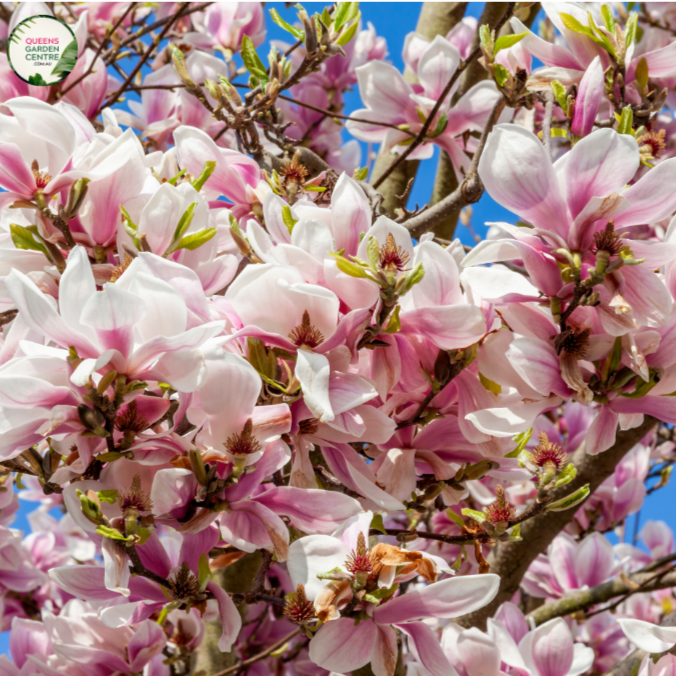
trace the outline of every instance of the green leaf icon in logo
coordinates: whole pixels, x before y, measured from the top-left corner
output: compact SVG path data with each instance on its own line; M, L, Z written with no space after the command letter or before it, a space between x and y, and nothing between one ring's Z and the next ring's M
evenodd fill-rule
M62 73L69 73L74 69L78 55L78 47L77 40L73 39L65 49L59 60L50 74L55 75Z
M40 73L36 73L38 74L31 75L28 80L29 84L39 86L48 86L48 83L45 81Z

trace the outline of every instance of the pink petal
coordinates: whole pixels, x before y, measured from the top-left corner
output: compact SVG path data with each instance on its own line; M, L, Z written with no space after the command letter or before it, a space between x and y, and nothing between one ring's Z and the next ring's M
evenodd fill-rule
M500 670L501 656L497 645L485 634L476 628L472 628L462 632L458 637L457 650L460 658L469 676L497 676Z
M661 653L671 649L676 645L676 627L664 627L640 620L624 618L618 621L625 635L636 647L649 653Z
M235 641L242 627L242 619L237 608L227 592L219 585L213 581L209 581L206 588L212 593L218 604L220 618L223 630L217 645L221 652L230 652Z
M593 197L604 197L613 193L620 193L633 177L639 165L638 145L632 136L618 134L614 129L599 129L577 143L572 150L555 163L556 172L565 187L565 194L571 216L574 220Z
M88 300L82 311L81 320L83 324L90 327L94 330L103 349L116 349L124 356L130 355L133 343L133 328L145 315L147 311L146 303L136 295L119 287L118 285L109 283L104 286L103 290L97 293Z
M560 234L566 234L567 207L563 200L551 162L544 147L534 134L521 127L511 124L500 124L495 127L488 137L488 141L479 163L479 174L490 196L504 207L543 229L553 229ZM560 224L555 229L553 224Z
M600 61L600 57L597 56L588 67L581 81L575 101L575 111L571 126L572 132L578 137L586 136L591 133L597 116L604 91L604 77L603 68Z
M13 143L3 142L0 146L0 186L8 191L17 193L22 196L28 197L32 197L36 189L35 184L35 180L32 174L23 158L19 147Z
M398 655L397 636L394 630L390 627L376 624L376 634L371 653L371 670L375 676L394 676Z
M456 676L456 672L449 662L442 649L435 632L425 622L411 622L395 625L409 637L409 646L414 656L432 676ZM475 676L470 671L468 676Z
M571 393L561 376L559 358L552 344L548 344L537 339L529 338L516 338L510 345L506 356L516 371L527 384L541 394L547 396L551 393L566 397Z
M566 676L573 662L574 651L573 646L573 637L566 623L562 619L557 618L542 625L530 633L522 642L519 647L524 653L524 642L528 646L527 650L530 654L534 666L539 676Z
M341 673L347 673L360 668L370 662L372 647L376 639L377 632L375 623L371 621L363 621L356 627L354 621L348 618L341 618L334 621L329 622L322 626L311 641L309 648L309 656L313 663L329 671ZM350 646L348 651L345 646Z
M338 181L331 196L332 222L332 229L336 250L345 249L345 255L355 255L359 246L361 233L366 233L371 226L371 208L367 198L360 186L351 178L343 172Z
M402 333L423 335L441 349L447 350L467 347L481 339L486 331L485 317L478 307L471 305L456 305L440 307L426 307L403 312L400 317Z
M589 537L585 538L579 546L575 555L575 560L574 564L578 585L586 585L593 587L606 581L611 574L614 566L614 553L612 545L601 533L592 533Z
M606 450L612 446L615 442L618 417L616 413L608 406L602 406L598 411L597 415L591 425L585 440L585 449L588 454L595 455Z
M374 619L381 624L413 621L433 617L448 619L464 615L484 606L490 602L499 591L500 577L491 573L483 575L473 575L451 578L429 585L421 590L410 591L375 609L373 615Z
M266 506L274 512L290 517L293 524L303 531L325 534L332 533L344 521L362 512L363 508L357 500L341 493L316 489L303 489L288 487L273 487L256 498L259 503Z
M148 662L162 651L166 644L167 640L162 627L155 622L148 620L144 620L136 629L134 634L127 644L128 656L130 667L132 671L141 671Z
M676 157L661 162L651 169L638 181L627 189L623 194L630 204L629 208L614 219L617 227L650 223L654 223L671 215L676 207L676 191L664 190L663 185L673 185L676 181Z
M11 654L15 664L20 668L25 664L28 655L37 655L48 657L52 651L52 644L44 624L41 622L20 618L15 616L12 621L9 639L9 646Z

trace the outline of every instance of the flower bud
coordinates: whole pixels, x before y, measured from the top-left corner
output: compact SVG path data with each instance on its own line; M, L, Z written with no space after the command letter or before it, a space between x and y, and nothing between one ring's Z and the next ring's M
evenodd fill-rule
M101 524L103 520L103 516L99 505L92 499L77 489L76 493L80 501L83 515L91 522L97 525Z

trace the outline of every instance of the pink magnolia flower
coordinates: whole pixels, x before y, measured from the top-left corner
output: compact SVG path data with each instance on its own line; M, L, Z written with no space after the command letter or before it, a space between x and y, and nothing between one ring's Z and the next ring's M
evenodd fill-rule
M216 168L203 188L207 198L216 199L222 195L234 205L232 209L236 219L251 212L252 205L262 202L265 194L270 190L268 184L262 181L262 173L256 162L247 156L237 151L219 148L211 138L202 130L191 127L182 126L173 131L179 162L195 177L200 175L207 161L216 161Z
M418 58L416 74L420 84L410 85L394 67L381 61L373 61L357 69L361 97L367 107L354 112L352 117L386 122L390 125L400 126L415 136L422 126L421 118L425 119L432 109L443 90L460 63L461 55L457 48L442 36L437 36ZM448 120L444 128L428 140L448 152L457 173L461 167L469 167L469 159L464 151L474 152L476 145L473 139L465 144L460 137L467 131L477 131L482 129L499 95L494 82L484 81L474 86L451 107L450 96L442 106L440 112ZM384 149L397 149L400 144L410 138L409 133L387 127L350 120L346 123L348 130L357 138L363 141L382 144ZM423 144L408 157L412 159L425 159L431 157L434 148L428 144ZM431 126L433 131L441 118L437 118Z
M492 574L447 579L414 591L410 590L404 595L383 603L368 612L371 619L361 621L357 627L350 618L341 618L327 623L320 628L310 643L310 660L327 670L343 673L355 670L370 662L375 673L381 676L393 676L397 658L397 645L394 626L407 636L410 650L424 668L434 676L450 676L454 672L440 646L434 631L421 619L432 617L442 619L451 619L482 607L491 601L497 592L500 578ZM345 650L345 645L351 645L351 650Z
M160 149L166 149L167 143L172 141L172 132L180 123L175 116L176 107L179 95L176 91L165 89L149 89L141 92L141 102L130 100L128 105L131 112L115 108L113 112L119 123L139 130ZM180 84L180 80L172 65L167 65L150 74L143 80L145 85L158 85Z
M603 582L611 576L616 567L616 562L613 548L609 541L599 533L595 532L578 543L567 533L562 533L557 536L547 550L547 555L540 555L532 565L524 577L524 586L530 594L539 597L559 597L572 590L593 587Z
M442 639L442 646L447 657L461 676L495 676L513 671L532 676L575 676L588 670L594 659L594 651L579 643L575 643L570 630L562 619L558 618L548 622L533 630L525 633L521 639L515 639L501 620L489 619L487 633L474 628L463 630L456 625L450 624L445 628ZM550 659L552 654L556 655L556 659Z
M202 12L192 14L192 21L195 31L185 34L182 39L187 43L204 50L217 49L226 49L237 53L241 48L242 36L248 35L256 47L265 39L265 17L263 11L262 4L257 2L233 2L221 5L212 5Z

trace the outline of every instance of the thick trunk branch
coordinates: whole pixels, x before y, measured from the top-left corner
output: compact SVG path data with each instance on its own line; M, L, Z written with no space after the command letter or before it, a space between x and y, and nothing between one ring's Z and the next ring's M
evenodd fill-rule
M638 572L630 576L614 578L604 583L588 589L572 592L557 600L544 604L529 614L527 618L532 618L537 626L557 617L562 617L580 611L587 610L598 604L604 603L618 597L626 596L634 592L644 593L676 586L676 571L666 571L661 575L649 572Z
M499 575L501 579L500 589L495 599L485 607L459 619L458 623L465 627L478 627L485 630L487 618L491 617L502 603L510 600L519 587L522 579L530 565L540 553L544 552L554 539L574 518L577 508L565 511L545 513L524 523L521 528L522 542L499 542L488 558L492 573ZM574 454L573 461L577 470L577 477L569 484L553 491L553 499L560 499L588 483L592 494L614 471L619 462L656 424L656 419L646 416L644 422L636 428L618 432L616 443L608 450L597 455L587 455L583 444Z

